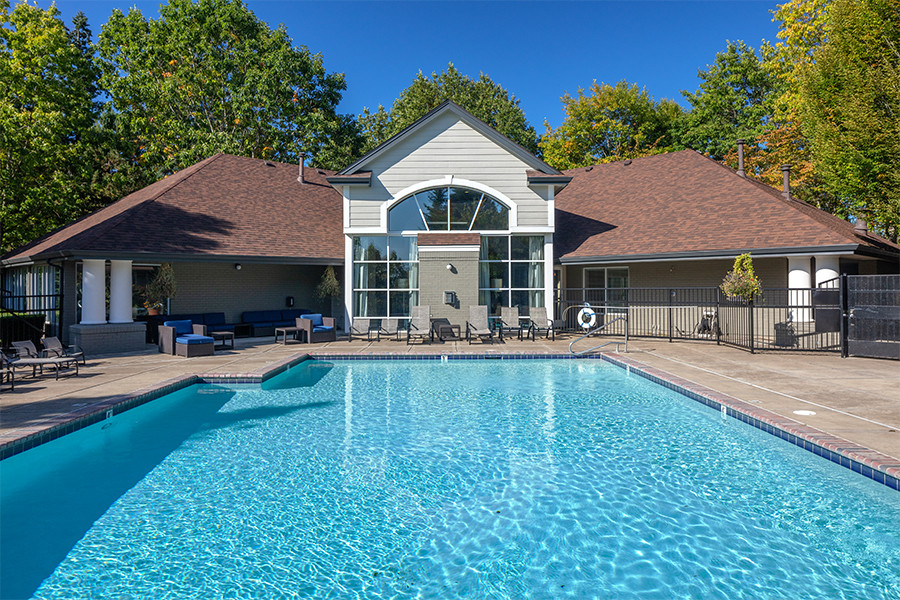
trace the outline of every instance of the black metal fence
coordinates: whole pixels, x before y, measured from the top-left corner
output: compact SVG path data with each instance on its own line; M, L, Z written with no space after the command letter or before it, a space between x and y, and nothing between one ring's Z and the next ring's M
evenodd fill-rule
M840 352L842 347L842 326L841 291L836 281L819 288L766 288L751 301L726 297L719 288L571 288L559 290L555 305L557 317L567 331L586 331L610 321L617 316L627 315L627 321L617 321L604 330L605 335L624 335L626 326L630 337L709 341L745 349L752 352L769 350L817 352Z
M37 343L43 336L60 336L62 329L61 314L62 296L58 294L24 295L14 295L4 290L0 295L0 348L9 348L13 341L31 340Z
M882 358L900 359L900 275L882 275L880 276L848 276L843 283L842 290L846 303L844 307L846 340L843 350L844 355L851 355Z

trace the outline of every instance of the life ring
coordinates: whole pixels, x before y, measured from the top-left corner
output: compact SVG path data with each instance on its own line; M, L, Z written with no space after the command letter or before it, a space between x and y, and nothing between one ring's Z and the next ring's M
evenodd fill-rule
M586 330L594 327L596 320L596 313L592 310L590 306L586 304L584 308L578 313L578 320L582 328Z

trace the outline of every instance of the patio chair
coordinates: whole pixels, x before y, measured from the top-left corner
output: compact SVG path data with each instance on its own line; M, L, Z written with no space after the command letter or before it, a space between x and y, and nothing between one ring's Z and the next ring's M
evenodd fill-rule
M348 332L348 342L352 342L354 336L361 337L366 337L367 341L371 341L373 332L378 340L379 330L371 327L371 319L367 318L360 318L354 317L351 322L351 325Z
M31 369L33 378L39 374L43 375L43 368L50 367L54 368L55 377L58 381L60 369L74 368L76 376L79 373L77 357L43 357L38 354L32 341L12 343L17 352L18 358L10 358L0 352L4 364L10 369Z
M58 337L43 338L42 343L47 356L66 357L73 357L81 360L82 364L87 365L83 351L73 346L67 347L62 344Z
M6 356L0 352L0 390L4 384L8 384L10 387L10 391L14 391L15 383L15 374L13 369Z
M398 341L400 341L400 331L399 320L395 318L387 318L381 320L381 324L379 330L379 342L382 334L386 336L393 336Z
M534 342L536 339L536 334L543 331L545 338L548 337L555 341L555 335L557 328L558 322L549 320L546 307L532 307L530 310L530 317L529 334Z
M17 358L43 358L46 356L39 351L31 340L24 341L15 341L11 343L16 352Z
M431 316L430 305L423 305L412 307L411 316L407 330L406 342L409 344L412 338L428 338L429 343L433 341L433 333L431 325Z
M164 322L159 328L159 339L158 346L161 353L186 357L210 356L214 354L214 348L215 342L214 338L204 335L205 326L201 324L193 324L191 320L173 320Z
M485 338L490 339L492 345L494 340L494 332L490 326L486 305L469 306L469 318L466 323L466 339L471 345L473 337L479 337L483 342Z
M499 330L501 342L505 333L516 332L520 341L523 339L523 328L519 319L519 310L517 305L513 307L501 307L501 315L498 330Z
M336 341L336 319L332 317L324 317L322 314L316 313L306 314L296 318L296 327L304 331L307 343L316 343L332 341Z

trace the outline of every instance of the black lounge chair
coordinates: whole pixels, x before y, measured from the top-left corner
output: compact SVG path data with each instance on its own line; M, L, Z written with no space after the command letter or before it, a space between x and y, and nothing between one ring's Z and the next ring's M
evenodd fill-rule
M78 348L73 346L65 347L57 337L47 337L42 340L46 356L67 357L73 357L81 360L82 365L86 365L86 360L83 352Z

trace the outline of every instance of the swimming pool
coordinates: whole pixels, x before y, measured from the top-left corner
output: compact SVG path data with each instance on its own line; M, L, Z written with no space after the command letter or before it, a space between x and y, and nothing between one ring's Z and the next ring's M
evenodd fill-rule
M1 462L2 489L0 533L2 596L55 598L313 597L534 598L900 598L900 494L607 363L596 361L530 361L307 361L259 386L195 386Z

